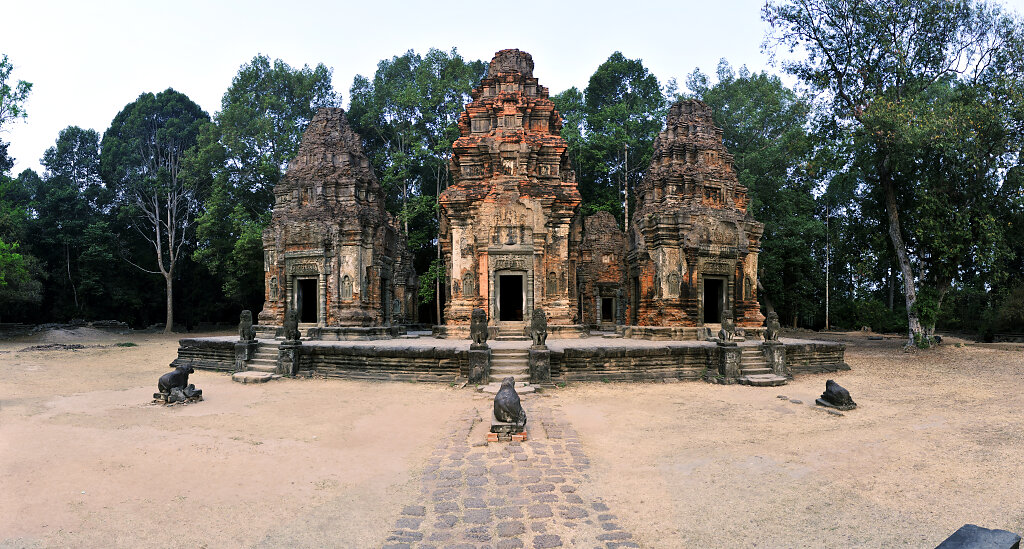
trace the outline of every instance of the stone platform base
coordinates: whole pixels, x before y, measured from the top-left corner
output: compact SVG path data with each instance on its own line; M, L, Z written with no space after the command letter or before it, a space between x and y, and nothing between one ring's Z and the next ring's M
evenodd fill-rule
M264 383L273 379L278 379L282 377L281 375L267 372L251 371L244 371L233 374L232 377L233 381L243 383Z
M550 324L547 326L548 334L548 339L573 339L589 337L589 332L584 325L568 325ZM470 329L469 325L436 325L432 327L433 337L441 339L470 339ZM496 340L498 333L498 327L494 326L488 326L489 333L489 337ZM525 328L521 337L517 331L515 335L517 341L520 337L524 340L528 339L526 335L527 332Z
M487 433L487 442L495 442L504 441L513 442L511 441L520 442L526 442L528 439L528 434L525 430L520 433L515 434L509 433Z
M405 326L373 326L369 327L357 326L341 326L311 327L305 329L304 339L330 341L358 341L391 339L403 336L407 333ZM271 325L253 325L257 338L262 339L277 339L283 337L283 327Z

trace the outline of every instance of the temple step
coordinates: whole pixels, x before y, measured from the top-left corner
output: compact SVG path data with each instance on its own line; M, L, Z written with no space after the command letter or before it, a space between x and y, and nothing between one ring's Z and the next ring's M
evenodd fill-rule
M518 382L530 382L529 359L529 352L524 349L493 349L492 352L490 374L488 380L493 383L500 383L504 378L512 376Z
M249 361L246 365L247 371L268 372L272 373L277 371L277 360L254 359Z
M743 375L738 378L739 384L754 386L778 386L785 385L789 380L785 377L776 375L771 373L766 374L748 375Z
M762 367L751 367L749 368L745 367L740 369L740 375L760 375L769 374L773 373L771 369L766 366Z

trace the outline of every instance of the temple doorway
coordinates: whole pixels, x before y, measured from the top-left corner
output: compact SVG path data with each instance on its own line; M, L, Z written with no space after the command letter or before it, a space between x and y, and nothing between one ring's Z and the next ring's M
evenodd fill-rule
M297 291L297 308L298 318L300 323L318 323L318 302L317 279L310 278L296 279Z
M498 276L498 320L507 322L520 321L524 321L524 287L522 274L503 274Z
M704 293L703 298L703 322L706 324L717 324L722 322L722 315L724 308L724 296L725 280L720 278L715 278L705 277L703 289Z
M601 297L601 317L600 319L602 323L610 323L615 321L614 298L610 297Z

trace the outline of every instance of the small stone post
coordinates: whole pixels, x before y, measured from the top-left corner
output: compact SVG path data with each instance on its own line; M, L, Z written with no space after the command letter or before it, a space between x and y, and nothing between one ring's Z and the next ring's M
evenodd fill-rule
M530 348L529 353L529 364L531 380L532 384L546 383L550 383L551 379L550 364L550 350L545 347L541 349Z
M783 377L790 377L786 362L786 352L784 344L777 340L769 340L764 342L764 351L768 365L774 374Z
M485 383L489 378L490 374L491 351L486 342L488 338L488 331L486 311L480 307L472 310L471 323L471 338L473 342L470 347L469 354L469 370L468 383L473 384Z
M292 376L296 375L299 369L300 354L301 345L297 314L293 308L286 312L284 324L284 334L285 340L279 346L277 370L276 373L288 376Z
M725 342L720 341L716 344L719 357L719 362L718 373L723 378L725 383L735 383L739 375L742 351L736 343L731 341Z
M246 370L246 364L251 358L259 343L255 339L255 330L253 326L251 310L243 310L240 315L239 332L239 340L234 344L235 354L235 364L234 371L239 372Z

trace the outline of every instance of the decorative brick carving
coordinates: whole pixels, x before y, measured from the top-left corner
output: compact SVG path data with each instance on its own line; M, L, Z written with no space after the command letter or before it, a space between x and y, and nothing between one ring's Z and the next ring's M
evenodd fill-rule
M630 324L657 326L697 326L718 322L724 311L733 310L737 327L758 327L763 321L757 301L757 260L763 228L747 211L747 189L739 183L732 165L733 158L724 147L721 129L714 126L710 107L699 101L685 100L670 107L665 130L655 140L652 162L643 181L636 188L637 207L632 218L629 238Z
M267 297L259 319L261 324L282 325L286 310L314 304L316 311L304 311L300 322L313 322L327 326L378 326L415 321L417 280L412 264L412 257L396 221L385 209L382 189L362 148L360 137L350 128L342 109L324 108L318 111L305 132L297 155L289 164L287 172L275 188L275 206L271 222L263 234ZM299 291L315 292L315 299L299 300ZM364 283L355 286L354 279Z
M576 300L575 259L580 220L579 215L580 196L567 154L567 143L560 135L562 121L545 89L533 76L533 59L528 53L517 50L497 51L486 75L459 119L460 136L454 143L450 168L455 182L440 195L441 219L440 243L448 274L448 298L445 309L445 323L451 327L468 327L473 308L484 308L493 321L529 322L533 307L543 307L553 324L567 325L578 323ZM523 298L516 311L502 313L498 287L502 273L510 277L521 276ZM555 273L553 284L546 284L548 273ZM508 310L517 306L505 300Z

